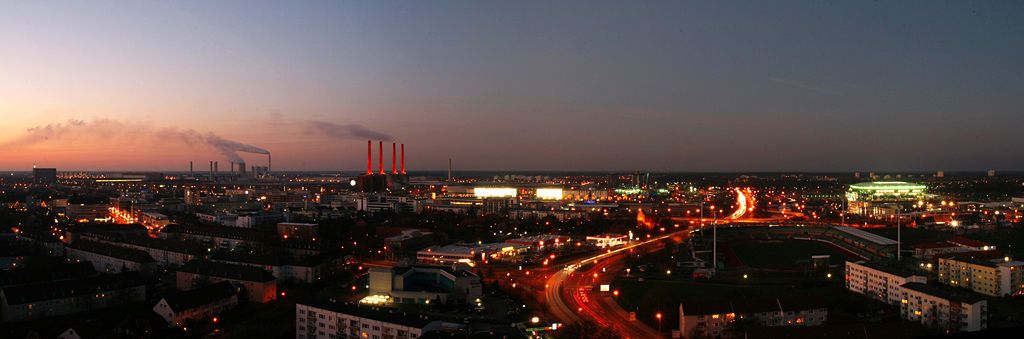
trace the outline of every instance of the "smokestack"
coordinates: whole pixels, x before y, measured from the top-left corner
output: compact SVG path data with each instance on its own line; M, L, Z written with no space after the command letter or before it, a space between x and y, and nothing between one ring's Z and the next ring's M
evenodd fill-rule
M214 174L215 176L219 175L219 163L218 161L214 161Z
M365 174L369 175L373 174L372 169L372 141L368 139L367 144L367 173Z
M246 172L245 163L243 162L239 162L238 165L238 176L240 177L244 177L246 176Z
M211 181L213 180L214 176L214 162L212 161L210 161L209 166L209 172Z
M383 142L379 140L379 173L381 174L385 174L385 173L383 169Z
M451 182L452 180L452 160L450 157L449 161L448 172L448 181Z
M401 144L401 174L406 174L405 168L404 157L404 144Z
M268 162L267 171L266 175L269 177L271 176L271 155L270 153L267 153L268 158Z
M392 174L398 174L397 167L396 154L396 145L397 144L393 143L393 151L392 153L393 157L392 162L393 166L392 170Z
M190 176L193 177L194 177L193 164L192 160L191 162L190 160Z
M235 163L236 162L232 161L230 163L230 174L233 175L234 175L235 169Z

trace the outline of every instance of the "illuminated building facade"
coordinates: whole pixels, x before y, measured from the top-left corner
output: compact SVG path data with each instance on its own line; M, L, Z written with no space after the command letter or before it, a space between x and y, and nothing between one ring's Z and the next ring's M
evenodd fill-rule
M845 283L848 290L885 302L891 305L897 305L902 298L903 292L900 286L909 282L925 283L928 278L894 268L882 267L861 261L857 262L846 261L845 266Z
M1024 262L1012 260L1008 257L997 259L986 259L974 258L966 255L962 256L951 255L938 257L938 282L947 285L968 288L977 293L992 296L1024 295Z
M902 286L903 294L900 306L901 317L906 320L917 321L929 328L954 332L965 332L982 330L987 328L987 301L975 295L970 295L920 283L907 283Z
M432 321L422 316L388 312L337 302L333 300L311 300L296 303L296 339L376 338L409 339L415 339L430 331L442 329L445 323L439 321Z
M851 185L846 195L848 207L847 212L852 214L871 215L887 214L898 211L898 206L911 205L924 197L924 193L927 187L923 185L904 182L888 181L881 182L868 182Z
M705 301L685 302L679 305L679 329L683 338L696 338L729 336L727 332L737 319L747 319L752 320L762 326L772 327L781 326L818 326L824 324L828 316L828 309L822 300L805 297L782 297L780 298L762 298L728 301Z
M410 267L372 267L369 272L369 296L389 296L387 299L399 303L407 303L426 304L433 301L450 302L465 302L474 300L482 296L482 285L480 277L466 270L457 270L447 266L421 265L414 265Z

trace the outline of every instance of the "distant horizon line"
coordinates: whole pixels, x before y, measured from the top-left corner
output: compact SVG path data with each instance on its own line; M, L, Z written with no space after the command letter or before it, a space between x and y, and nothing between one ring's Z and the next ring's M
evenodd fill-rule
M724 170L594 170L556 170L522 169L499 170L483 169L462 169L451 171L455 173L466 172L486 173L490 172L499 173L599 173L610 174L615 173L630 174L637 173L666 174L689 173L697 174L704 173L743 174L747 173L772 174L799 173L804 174L868 174L872 173L879 174L936 174L937 170L870 170L866 171L834 170L748 170L744 171ZM40 168L55 168L59 172L108 173L170 173L179 174L188 173L191 171L173 170L131 170L127 169L117 170L90 170L74 169L64 170L53 167L36 167ZM996 169L956 169L952 170L942 170L945 174L958 173L986 173L991 170L995 170L996 174L1003 173L1024 173L1024 170ZM340 173L352 172L354 176L364 174L363 170L355 171L331 170L276 170L271 173L315 173L319 172ZM447 173L448 169L437 169L435 170L427 170L405 171L409 174L416 173ZM32 169L27 170L0 170L0 172L15 173L31 173ZM209 170L198 170L191 173L208 174ZM232 171L218 171L218 174L228 174Z

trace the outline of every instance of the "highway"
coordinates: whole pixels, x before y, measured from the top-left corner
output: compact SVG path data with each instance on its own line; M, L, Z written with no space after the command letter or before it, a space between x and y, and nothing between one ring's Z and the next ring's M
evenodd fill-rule
M626 313L613 302L603 302L587 288L593 285L595 274L599 277L603 274L614 275L617 270L606 273L601 268L615 267L623 254L627 254L631 250L675 236L688 236L688 231L678 231L623 246L617 249L573 262L552 275L546 282L545 294L549 311L564 323L569 324L587 321L603 326L608 326L620 336L624 338L654 338L663 336L657 331L638 321L629 321L626 317ZM580 272L579 268L589 264L594 264L586 270ZM569 303L564 299L563 288L570 298Z
M623 338L654 338L665 337L661 332L637 320L629 321L627 313L611 298L595 290L601 284L606 283L614 276L623 269L621 260L625 255L672 237L684 239L689 236L688 230L681 230L626 245L616 249L568 263L564 268L554 273L546 280L544 294L549 312L565 324L584 323L593 323L610 329ZM737 210L726 218L734 220L741 219L748 213L753 211L754 201L753 195L737 188ZM662 319L670 328L674 328L675 320L669 319Z

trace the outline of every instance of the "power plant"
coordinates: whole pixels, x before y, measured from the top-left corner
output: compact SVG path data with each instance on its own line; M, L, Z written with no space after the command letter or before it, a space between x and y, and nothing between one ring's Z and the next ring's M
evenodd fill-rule
M383 141L378 141L378 171L375 173L372 168L373 161L372 156L372 140L367 140L367 169L365 174L359 176L356 181L358 187L361 191L368 192L382 192L388 190L399 189L409 184L409 178L405 171L404 152L404 144L401 144L401 165L398 164L399 155L397 154L398 147L398 143L392 143L392 171L389 173L384 171L384 146Z

